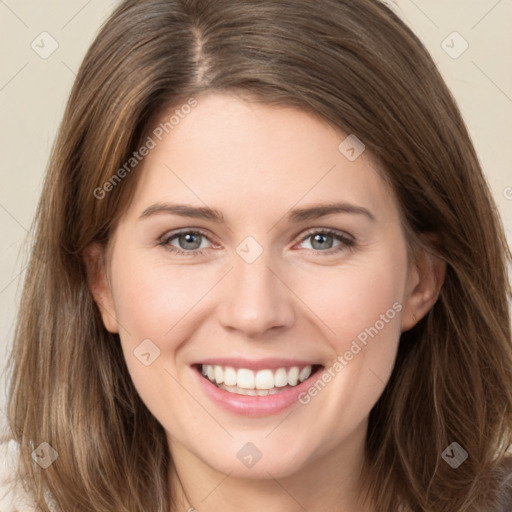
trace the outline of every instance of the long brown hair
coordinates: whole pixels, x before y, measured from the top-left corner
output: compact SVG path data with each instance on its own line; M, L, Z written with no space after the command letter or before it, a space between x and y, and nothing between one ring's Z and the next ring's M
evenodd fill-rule
M168 474L172 464L163 429L139 398L126 367L117 336L106 331L89 289L83 259L84 249L94 242L107 243L132 194L137 180L137 166L106 190L105 183L112 179L146 139L157 116L170 107L183 105L209 90L249 95L265 104L295 106L319 116L345 133L355 134L379 162L398 199L408 242L425 247L447 262L446 278L436 305L412 330L402 333L394 374L371 414L367 442L368 489L382 512L402 510L449 512L483 512L497 509L505 494L500 485L506 474L501 464L512 441L512 356L506 264L511 258L496 209L459 110L426 49L408 27L383 2L369 0L126 0L115 10L88 51L75 82L49 164L34 227L34 249L28 267L14 341L9 411L12 434L20 448L20 471L42 510L48 510L45 499L49 492L61 511L171 511ZM32 461L31 452L45 441L59 453L56 461L44 470ZM441 453L456 441L469 455L456 470L443 460Z

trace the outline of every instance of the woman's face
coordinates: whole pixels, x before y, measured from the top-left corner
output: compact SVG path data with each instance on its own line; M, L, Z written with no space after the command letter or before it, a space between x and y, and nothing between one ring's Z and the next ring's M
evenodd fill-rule
M107 329L119 333L128 369L142 400L165 429L175 459L195 461L232 476L287 476L331 455L362 450L369 415L391 375L401 331L412 326L414 288L419 276L408 263L405 241L394 196L377 172L374 162L360 144L307 113L291 108L263 106L228 95L213 94L196 98L199 103L178 121L161 140L151 133L155 145L134 172L141 173L133 201L118 224L107 255L105 287L96 293Z

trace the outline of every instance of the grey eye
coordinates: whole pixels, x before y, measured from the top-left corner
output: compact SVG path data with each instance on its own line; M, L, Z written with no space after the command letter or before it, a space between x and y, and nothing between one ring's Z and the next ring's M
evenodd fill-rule
M332 248L334 240L332 236L324 234L317 233L309 237L312 241L311 245L314 249L323 250Z
M198 249L201 245L201 239L203 235L196 233L185 233L177 236L176 238L181 249L186 249L191 250Z

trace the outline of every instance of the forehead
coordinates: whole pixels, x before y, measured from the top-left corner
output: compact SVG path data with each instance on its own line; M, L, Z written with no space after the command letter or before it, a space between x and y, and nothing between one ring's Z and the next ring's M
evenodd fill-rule
M347 154L346 149L352 145L358 153L362 148L355 139L329 125L318 117L297 108L270 106L244 100L234 96L216 93L198 97L195 108L176 113L176 107L163 113L151 135L155 144L142 163L134 198L130 211L132 215L140 214L151 203L173 201L221 209L228 218L231 214L238 219L271 218L295 205L302 206L315 203L347 201L364 206L380 214L396 215L397 209L389 187L380 176L377 164L366 150L354 160L354 152Z

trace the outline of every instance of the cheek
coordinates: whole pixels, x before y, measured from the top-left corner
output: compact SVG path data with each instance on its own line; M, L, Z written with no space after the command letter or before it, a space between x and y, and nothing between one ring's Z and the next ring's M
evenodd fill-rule
M169 348L168 343L176 338L169 335L182 319L190 320L201 299L212 287L215 283L215 276L213 271L205 272L192 265L186 266L166 265L159 262L155 263L150 261L125 261L119 264L113 274L115 305L117 317L122 327L129 335L134 343L140 338L150 338L163 348Z
M120 328L120 339L126 363L133 382L144 402L156 417L162 422L161 414L168 409L171 403L179 408L184 396L174 377L180 379L182 370L180 362L181 347L187 343L190 334L199 326L198 315L204 314L202 301L219 280L214 267L205 267L201 270L195 265L169 265L156 260L133 257L118 258L112 266L112 277L115 311ZM166 398L162 402L162 392L164 388Z
M379 333L379 337L393 340L400 332L400 312L402 308L403 292L406 275L406 260L405 251L380 250L362 257L354 259L336 267L317 267L314 272L308 271L301 274L294 281L295 290L309 310L317 316L316 324L323 326L323 332L337 354L341 354L350 348L351 341L358 338L364 343L365 337L370 337L369 331L375 335L375 328Z
M133 383L144 403L161 424L169 425L169 411L180 410L181 423L189 426L197 424L194 415L199 413L188 403L187 398L178 382L180 374L177 358L181 344L187 341L187 334L183 330L193 319L195 310L199 311L199 302L212 286L214 275L211 280L192 266L184 267L169 266L154 262L140 261L136 258L119 258L117 263L112 266L112 280L116 314L120 327L120 337L125 360ZM174 428L177 434L185 431L175 424Z
M336 427L340 432L344 432L367 415L382 393L393 369L400 336L403 291L406 275L406 253L393 250L384 250L353 263L330 269L321 269L316 276L304 276L296 282L302 282L301 297L310 309L321 319L315 323L321 325L326 340L330 345L332 356L331 364L302 398L303 405L319 399L325 407L338 413L340 419ZM324 428L333 428L326 424Z

